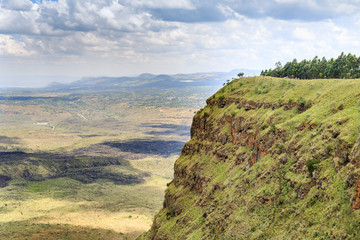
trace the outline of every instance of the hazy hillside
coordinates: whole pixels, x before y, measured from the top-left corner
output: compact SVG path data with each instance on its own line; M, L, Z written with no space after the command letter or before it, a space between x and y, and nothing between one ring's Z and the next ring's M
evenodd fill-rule
M181 157L175 162L175 175L173 180L168 186L162 209L156 216L151 230L141 238L148 239L358 239L360 232L360 180L359 167L360 83L358 79L348 80L309 80L305 81L264 77L253 77L234 80L207 100L207 105L195 115L191 129L191 140L183 147Z
M226 80L231 79L240 72L244 72L248 76L258 75L261 71L253 70L234 70L230 72L221 72L201 73L166 75L165 74L157 75L149 74L145 73L135 77L87 77L69 84L65 84L54 82L48 85L44 90L61 91L82 91L86 90L91 91L118 90L125 90L154 89L180 88L205 86L219 88Z

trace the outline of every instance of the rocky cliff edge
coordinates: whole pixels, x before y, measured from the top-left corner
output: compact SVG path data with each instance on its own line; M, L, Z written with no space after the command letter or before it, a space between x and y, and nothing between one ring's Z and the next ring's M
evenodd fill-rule
M155 217L151 230L139 238L146 239L356 239L360 233L360 140L359 136L360 114L360 79L346 80L301 80L260 77L251 78L235 79L207 100L207 105L194 116L191 132L191 140L183 147L181 156L175 163L174 178L167 188L163 207Z

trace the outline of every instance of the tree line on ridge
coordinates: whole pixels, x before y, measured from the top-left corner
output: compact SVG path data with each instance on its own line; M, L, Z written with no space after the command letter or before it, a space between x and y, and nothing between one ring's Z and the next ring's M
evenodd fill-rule
M342 52L336 59L332 58L328 61L324 56L321 60L317 55L311 60L303 60L299 63L296 58L290 62L287 62L284 66L279 62L276 63L274 69L262 70L260 75L263 76L279 77L283 77L303 79L317 79L344 78L360 78L360 57L358 58L354 55L350 53L346 55Z

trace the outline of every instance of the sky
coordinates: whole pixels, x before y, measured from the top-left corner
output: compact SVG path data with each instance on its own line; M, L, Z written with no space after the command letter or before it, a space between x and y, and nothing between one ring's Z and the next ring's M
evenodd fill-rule
M166 74L219 71L224 72L234 69L271 69L277 61L285 62L294 59L311 59L315 56L330 58L338 56L342 52L360 55L360 0L193 0L4 0L0 0L0 87L15 86L40 86L52 81L69 82L85 76L133 76L141 73Z

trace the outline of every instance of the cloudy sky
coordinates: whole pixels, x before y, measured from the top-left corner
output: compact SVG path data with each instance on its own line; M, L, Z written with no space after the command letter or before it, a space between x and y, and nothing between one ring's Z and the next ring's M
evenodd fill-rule
M0 86L25 85L40 85L52 80L65 81L74 80L82 76L112 76L135 75L145 72L154 73L181 73L215 71L229 71L233 69L263 69L273 67L276 61L288 61L294 59L309 59L315 56L336 57L342 52L360 55L360 0L193 0L13 0L0 0Z

